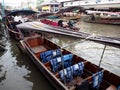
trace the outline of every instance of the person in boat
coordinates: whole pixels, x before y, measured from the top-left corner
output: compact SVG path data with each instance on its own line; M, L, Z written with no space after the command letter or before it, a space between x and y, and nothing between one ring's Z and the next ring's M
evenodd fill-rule
M16 26L17 25L21 23L22 23L21 20L16 21L13 19L11 19L7 22L9 22L8 25L9 28L17 32L18 32L18 30Z
M93 13L91 16L91 20L95 20L95 17Z
M73 24L74 24L72 20L69 20L68 23L68 27L71 29L73 29Z
M63 20L59 20L58 22L58 26L63 27Z

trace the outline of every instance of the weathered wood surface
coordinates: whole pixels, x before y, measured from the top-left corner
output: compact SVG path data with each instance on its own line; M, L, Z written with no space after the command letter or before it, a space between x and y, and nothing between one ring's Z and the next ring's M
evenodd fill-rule
M45 32L58 34L63 35L74 37L79 38L90 40L100 42L116 45L120 45L120 38L114 37L107 37L94 35L82 32L78 31L80 32L77 31L74 31L70 29L66 29L61 27L56 27L58 26L55 27L41 23L42 22L28 22L21 24L17 25L18 28L22 30L32 30L36 32Z

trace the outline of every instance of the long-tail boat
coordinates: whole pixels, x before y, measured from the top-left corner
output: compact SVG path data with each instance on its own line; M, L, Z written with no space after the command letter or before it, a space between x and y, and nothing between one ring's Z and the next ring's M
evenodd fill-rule
M106 24L119 25L120 25L120 12L112 12L98 11L94 11L88 10L86 11L89 15L90 13L90 17L87 18L83 21L90 23L95 23Z
M78 56L67 50L55 44L49 40L38 35L37 36L27 37L22 40L20 40L20 43L22 47L22 51L24 49L28 55L34 63L39 69L43 74L52 84L57 90L119 90L120 88L120 76L118 76L109 71L88 61L79 56Z
M105 24L116 25L120 25L120 20L113 20L105 19L107 20L103 19L101 19L89 20L91 19L87 20L87 19L83 21L90 23L94 23Z
M114 37L108 37L102 36L94 35L87 33L82 32L78 31L80 32L76 31L71 30L73 29L68 29L56 26L54 26L46 24L39 22L28 22L21 24L17 25L17 28L21 29L19 30L26 31L24 30L28 31L32 31L41 33L42 32L53 33L62 35L74 37L79 38L90 40L106 44L111 44L113 46L117 46L115 45L120 46L120 38Z
M58 20L58 22L52 20L46 19L41 19L40 21L45 24L53 26L56 28L67 29L67 30L78 31L81 29L79 28L78 28L72 25L75 23L71 20L69 20L69 22L65 24L63 24L64 20L60 20L62 19ZM61 24L59 26L59 21ZM62 27L61 25L62 23ZM69 23L69 24L68 25L68 23Z
M21 23L22 23L22 19L24 18L18 18L20 19L16 21L13 19L16 18L12 16L21 16L22 17L22 15L26 15L26 17L30 15L34 14L37 12L30 10L16 10L14 11L9 13L3 18L5 26L6 26L6 30L8 30L10 36L15 39L18 40L22 39L21 38L21 34L20 30L15 26L17 25Z

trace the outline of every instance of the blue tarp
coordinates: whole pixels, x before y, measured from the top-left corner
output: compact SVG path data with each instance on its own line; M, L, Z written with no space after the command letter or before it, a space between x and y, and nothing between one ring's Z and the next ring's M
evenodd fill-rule
M64 73L62 69L60 72L59 72L61 80L62 81L66 80L64 81L68 82L71 81L75 75L77 78L77 76L81 76L83 74L84 64L85 63L81 62L79 63L74 65L66 68L65 70L64 68ZM65 77L65 78L64 79L64 77Z
M51 50L44 52L40 54L40 59L41 59L43 63L45 63L56 57L60 56L61 54L61 50L59 49L54 49L56 50Z
M72 63L73 54L68 54L61 57L58 57L51 60L50 60L52 71L55 72L59 70L62 66L63 65L65 66L63 67L67 67L73 64ZM63 62L62 63L62 61L63 61ZM65 64L63 64L63 63L64 63Z

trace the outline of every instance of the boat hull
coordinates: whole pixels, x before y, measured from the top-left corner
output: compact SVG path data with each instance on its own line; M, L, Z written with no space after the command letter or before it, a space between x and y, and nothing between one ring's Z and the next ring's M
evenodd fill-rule
M84 20L85 22L92 23L96 23L105 24L116 25L120 25L120 20L115 20L103 19L97 19L95 20Z
M58 80L56 78L43 64L44 63L41 63L38 59L37 57L36 59L36 57L26 45L25 45L23 40L20 41L20 42L25 51L29 56L34 63L37 67L42 73L49 81L57 90L67 90L67 88Z
M68 84L64 84L60 79L60 76L59 71L60 73L59 69L57 72L52 72L51 66L50 63L51 62L45 63L44 64L40 58L41 53L51 49L56 49L60 48L59 46L46 39L40 38L42 37L35 36L33 37L31 37L24 40L20 40L20 43L22 47L23 48L34 63L43 74L51 83L57 90L75 90L75 86L78 81L77 80L78 77L80 77L83 81L87 79L89 80L93 74L100 70L100 71L104 71L103 81L99 90L109 90L108 88L111 88L109 87L114 86L114 88L115 88L119 85L120 79L120 77L104 69L104 70L98 66L87 61L80 57L76 55L73 55L73 65L75 65L82 62L82 64L83 62L85 66L84 68L84 72L82 76L78 76L76 79L76 76L73 80L76 82L74 83L71 82L73 81L66 83ZM61 50L63 50L62 53L63 55L67 54L71 54L72 53L64 49ZM70 89L68 83L72 83L72 86L70 86ZM41 48L37 46L43 46L46 48L41 47ZM116 89L111 89L111 90L115 90ZM63 70L63 69L64 68L60 69ZM80 81L79 81L80 83L82 82Z
M18 32L16 32L12 30L7 30L9 31L9 35L14 39L19 41L21 38L20 37L20 33Z

